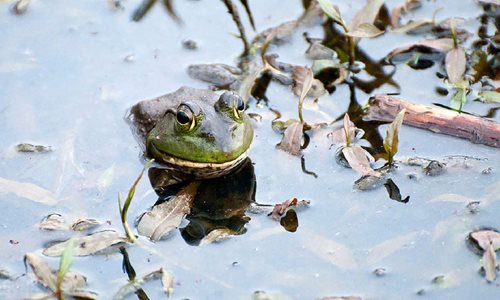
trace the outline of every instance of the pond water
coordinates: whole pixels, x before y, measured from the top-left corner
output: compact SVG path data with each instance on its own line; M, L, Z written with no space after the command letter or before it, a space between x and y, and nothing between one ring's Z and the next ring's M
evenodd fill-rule
M407 204L390 200L384 187L368 191L353 190L353 183L360 175L335 163L335 150L327 136L339 123L312 132L309 146L302 151L307 170L317 173L317 178L301 171L301 159L275 148L282 136L273 131L271 123L275 116L267 107L250 100L248 112L262 115L262 120L254 122L255 138L250 152L255 174L257 203L273 205L294 197L311 201L310 207L297 210L299 226L296 232L289 232L265 214L246 213L252 219L245 225L246 233L203 246L189 246L177 229L165 240L153 243L141 236L141 245L128 247L128 255L138 275L163 267L174 275L173 299L250 299L255 291L263 291L274 299L316 299L329 296L358 296L364 299L393 299L425 297L432 299L493 299L500 295L499 280L489 284L479 273L481 258L467 248L465 240L469 232L480 227L500 228L500 157L498 149L407 126L401 128L398 158L421 157L443 161L448 156L466 156L441 176L427 176L417 167L402 165L391 175L404 196L411 196ZM159 1L140 22L131 22L131 14L141 1L121 1L122 9L114 10L104 1L32 1L24 15L11 14L11 1L0 1L0 137L0 264L14 279L0 279L0 299L20 299L42 291L31 273L27 276L22 256L29 252L40 254L46 243L81 234L67 231L39 231L38 222L50 213L59 213L69 222L81 217L94 218L104 223L99 228L122 231L117 202L117 192L126 193L143 166L142 151L124 119L128 108L139 101L174 91L182 86L206 88L210 85L189 77L185 69L192 63L216 63L235 65L243 49L236 28L222 1L174 1L175 10L184 23L180 26L167 14ZM402 98L423 104L440 103L449 106L449 96L440 96L435 91L442 83L435 72L443 72L440 63L424 70L415 70L401 63L392 78L401 89L386 84L368 93L355 89L357 101L364 105L373 94L399 92ZM97 292L100 299L111 299L128 280L122 270L122 255L113 254L75 258L71 269L86 274L88 282L87 290ZM429 17L439 7L438 20L451 16L465 18L464 28L476 35L482 8L473 1L449 1L424 1L423 7L405 16L405 20ZM258 32L300 16L303 12L302 1L251 1L250 5ZM313 122L329 122L345 113L351 97L349 86L341 83L333 94L323 94L316 103L306 99L304 118ZM311 66L304 53L308 46L301 33L307 31L310 37L323 38L323 27L317 26L300 28L286 44L271 47L270 52L279 53L281 61ZM388 33L378 38L361 40L359 46L374 60L379 61L395 48L426 37ZM283 120L296 117L298 98L285 86L272 82L266 93L269 107L280 110ZM140 182L129 211L130 223L155 203L157 198L146 175ZM42 197L40 190L13 192L15 183L30 183L43 189L54 202L50 204L29 200ZM19 142L51 146L52 151L45 153L18 153L14 148ZM463 110L483 116L498 105L469 101ZM363 1L339 2L339 9L348 21L363 5ZM152 282L143 287L151 299L164 298L160 283ZM243 8L239 7L249 40L257 34L251 28ZM196 40L199 49L189 50L182 47L182 40ZM480 201L478 213L471 213L466 206L473 201ZM45 258L53 269L57 269L59 258ZM433 278L443 275L443 283L433 283ZM385 1L391 9L401 1ZM377 276L372 272L385 268L384 276ZM492 168L491 174L483 174L486 168ZM378 129L384 136L386 126ZM500 121L500 116L493 116L491 120Z

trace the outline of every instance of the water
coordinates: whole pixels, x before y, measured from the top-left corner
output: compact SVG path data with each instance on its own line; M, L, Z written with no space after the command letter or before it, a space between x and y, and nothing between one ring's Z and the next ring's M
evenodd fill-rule
M254 164L257 185L256 202L274 204L292 197L311 200L311 207L298 211L299 229L291 234L264 214L250 216L246 234L218 243L197 247L187 245L177 230L168 240L152 243L142 239L142 246L129 246L130 260L139 275L164 267L175 276L173 299L249 299L254 291L263 290L282 299L313 299L329 296L354 295L369 299L417 298L417 291L425 289L425 296L434 299L494 298L499 292L498 281L489 285L478 273L480 258L466 248L464 240L471 230L484 226L500 228L500 184L496 173L500 166L499 150L405 126L401 130L398 158L418 156L439 159L449 155L467 155L484 159L467 169L459 168L437 177L426 177L418 169L403 166L392 176L404 196L410 195L410 203L404 204L390 200L384 188L365 192L353 191L352 185L359 175L334 163L334 150L326 136L332 127L313 132L310 146L303 151L307 169L316 173L318 178L302 173L299 159L274 149L281 137L271 129L272 113L252 102L249 111L262 114L263 120L255 123L255 139L250 155ZM140 1L123 1L124 11L112 11L104 1L33 1L25 15L15 17L9 11L10 2L0 3L0 128L0 178L35 184L51 192L58 201L56 205L44 205L10 193L0 193L1 269L6 269L16 277L24 274L23 255L28 252L39 253L46 242L75 235L69 232L42 232L37 229L38 221L51 212L61 213L69 223L79 217L91 217L105 222L100 228L121 230L116 198L118 192L126 192L141 168L140 149L123 119L127 109L138 101L173 91L182 85L205 88L208 84L189 78L185 70L189 64L220 62L234 65L242 50L241 42L233 36L237 31L223 4L204 1L175 1L175 8L185 24L180 27L165 14L159 2L140 23L130 22L130 15ZM99 299L110 299L127 280L121 269L122 256L116 255L76 258L72 269L84 273L88 279L88 289L99 293ZM401 86L401 97L426 104L449 101L433 92L442 82L434 76L439 65L420 72L399 64L393 79ZM258 32L302 14L301 1L283 2L250 3ZM345 113L350 94L347 85L340 85L334 94L320 97L317 110L306 109L305 120L328 121ZM438 17L461 16L474 33L480 9L472 2L441 1L435 4L428 3L410 16L430 16L436 7L445 7ZM297 31L290 43L274 49L282 60L302 65L311 64L302 54L308 48L301 34L306 29L312 37L322 37L322 28L313 27ZM387 33L383 38L362 41L360 46L377 61L395 47L421 38ZM285 120L296 116L296 97L286 88L273 82L267 92L270 106L281 111ZM18 299L41 291L31 277L21 276L15 281L0 280L0 298ZM146 177L140 183L129 213L131 220L149 208L157 200ZM42 154L16 153L12 146L22 142L50 145L54 151ZM152 300L164 297L160 283L154 282L144 287ZM494 104L467 103L466 110L483 115ZM200 47L194 51L183 49L181 41L193 38ZM479 214L470 214L465 207L471 201L481 201ZM348 20L358 5L343 4L341 8ZM359 103L365 103L369 95L358 90L356 95ZM430 280L439 275L445 275L444 285L433 284ZM377 268L386 268L386 276L378 277L372 273ZM394 88L386 85L372 92L395 92ZM53 268L57 268L58 259L46 258ZM255 34L243 16L249 37ZM493 174L483 175L481 170L493 167ZM418 180L407 179L407 173L417 173Z

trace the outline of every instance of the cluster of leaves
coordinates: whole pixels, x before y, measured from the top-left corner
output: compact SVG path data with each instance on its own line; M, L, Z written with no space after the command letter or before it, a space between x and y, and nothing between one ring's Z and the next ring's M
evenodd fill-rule
M397 63L402 60L407 61L409 65L415 68L425 68L432 65L432 61L444 61L444 67L446 74L446 83L451 93L450 108L460 112L467 101L468 96L474 88L478 98L485 102L495 102L500 103L500 95L498 91L498 85L493 78L487 79L488 76L496 76L490 67L495 64L495 54L492 37L480 36L480 40L470 50L466 50L462 45L469 37L470 33L458 26L465 20L457 18L449 18L437 23L434 15L432 19L424 19L411 21L404 25L399 24L400 13L420 7L422 2L418 0L407 0L404 5L396 7L393 11L392 22L393 32L411 34L421 34L429 32L438 37L434 39L428 39L395 49L387 56L388 62ZM485 1L478 1L483 4L496 4ZM475 86L479 81L483 87Z
M372 169L371 164L374 160L371 154L362 147L359 142L364 134L362 130L358 129L350 120L349 115L345 113L343 127L330 133L329 136L334 144L340 145L336 153L336 159L339 164L352 168L362 176L363 183L357 182L356 187L360 189L369 189L378 186L382 181L386 168L378 170ZM398 150L399 138L399 132L403 122L405 111L403 108L397 115L393 122L387 128L386 134L383 145L387 155L387 161L389 166L394 165L394 157ZM389 192L396 191L391 184L386 182L390 187ZM398 200L391 196L395 200L401 201L400 196Z

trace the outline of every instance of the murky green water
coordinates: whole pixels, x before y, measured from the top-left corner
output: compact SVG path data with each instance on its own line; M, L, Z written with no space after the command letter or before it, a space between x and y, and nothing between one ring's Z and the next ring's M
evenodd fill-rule
M489 284L478 274L480 258L467 249L464 240L470 231L479 227L500 227L500 157L497 149L405 126L401 132L398 158L417 156L440 160L451 154L478 157L438 177L425 176L419 169L401 166L392 177L404 195L410 195L410 203L404 204L390 200L384 188L363 192L352 190L352 184L360 175L336 164L327 134L333 127L314 131L309 148L303 151L307 169L316 173L318 178L302 173L300 159L274 148L281 138L270 126L275 115L251 101L249 111L263 116L262 121L255 123L255 136L250 155L254 164L257 187L255 199L259 203L276 204L292 197L311 200L311 207L298 211L299 227L296 233L288 232L266 215L251 214L246 233L221 242L198 247L188 245L177 230L166 240L154 243L142 239L142 246L129 246L129 257L139 275L164 267L175 277L173 299L249 299L254 291L262 290L281 299L313 299L329 296L355 295L368 299L415 299L419 290L425 289L424 297L435 299L493 299L500 294L499 281ZM125 193L143 165L139 157L141 151L123 118L127 109L138 101L174 91L181 86L206 88L207 84L190 78L185 71L189 64L220 62L234 65L242 50L240 41L233 36L238 32L221 1L174 1L176 10L185 23L179 28L158 3L140 23L130 22L130 14L140 1L123 1L124 11L114 11L103 1L33 1L24 15L16 16L9 12L10 1L0 3L0 177L15 182L31 183L50 191L58 203L49 206L0 189L0 268L8 271L16 280L0 280L0 298L19 299L41 291L31 275L24 275L23 254L39 251L47 242L72 236L72 232L41 232L36 224L52 211L62 214L68 222L80 217L92 217L104 222L100 229L121 229L116 197L118 192ZM88 279L88 289L99 293L99 299L110 299L128 279L122 271L122 255L75 258L72 269L84 273ZM424 104L437 102L448 105L448 99L435 94L435 87L443 84L434 74L441 70L439 65L418 72L403 64L398 66L393 79L401 86L400 97ZM276 1L250 3L258 31L298 17L303 11L300 1ZM334 94L320 96L317 108L306 101L305 119L328 122L345 113L351 95L347 85L339 85ZM474 32L481 9L472 1L435 1L405 18L430 17L436 8L443 7L438 17L463 17L467 28ZM308 46L301 35L304 30L314 37L322 37L322 29L317 26L299 30L288 44L274 48L281 60L300 65L312 64L303 54ZM360 46L376 61L396 47L423 38L389 33L377 39L361 41ZM272 82L266 94L270 107L280 110L284 119L296 117L296 97L286 87ZM146 178L140 182L128 215L133 219L153 205L157 198ZM12 147L21 142L50 145L54 151L40 154L18 153ZM365 103L370 95L398 91L393 87L385 85L368 95L357 89L356 95L359 103ZM466 111L482 115L495 105L468 101ZM145 289L151 299L164 298L160 283L147 284ZM338 3L348 20L363 3ZM194 39L200 48L193 51L184 49L181 42L186 39ZM471 214L465 206L472 201L480 201L479 213ZM439 285L431 282L437 275L445 275L445 282ZM385 277L372 274L376 268L386 268ZM52 268L57 268L58 259L47 258ZM494 170L488 175L481 174L488 166ZM251 37L255 34L247 23L247 33ZM408 173L416 173L417 179L408 179ZM399 2L387 1L390 8Z

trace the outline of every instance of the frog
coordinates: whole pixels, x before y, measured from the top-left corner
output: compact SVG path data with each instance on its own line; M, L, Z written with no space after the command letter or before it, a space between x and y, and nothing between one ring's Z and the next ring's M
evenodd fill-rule
M203 179L219 177L227 174L236 169L247 157L253 138L253 127L250 119L245 112L246 104L237 93L230 91L219 93L210 90L181 87L177 91L151 99L141 101L131 107L126 117L131 125L133 131L143 148L144 155L168 169L192 176L196 179Z

